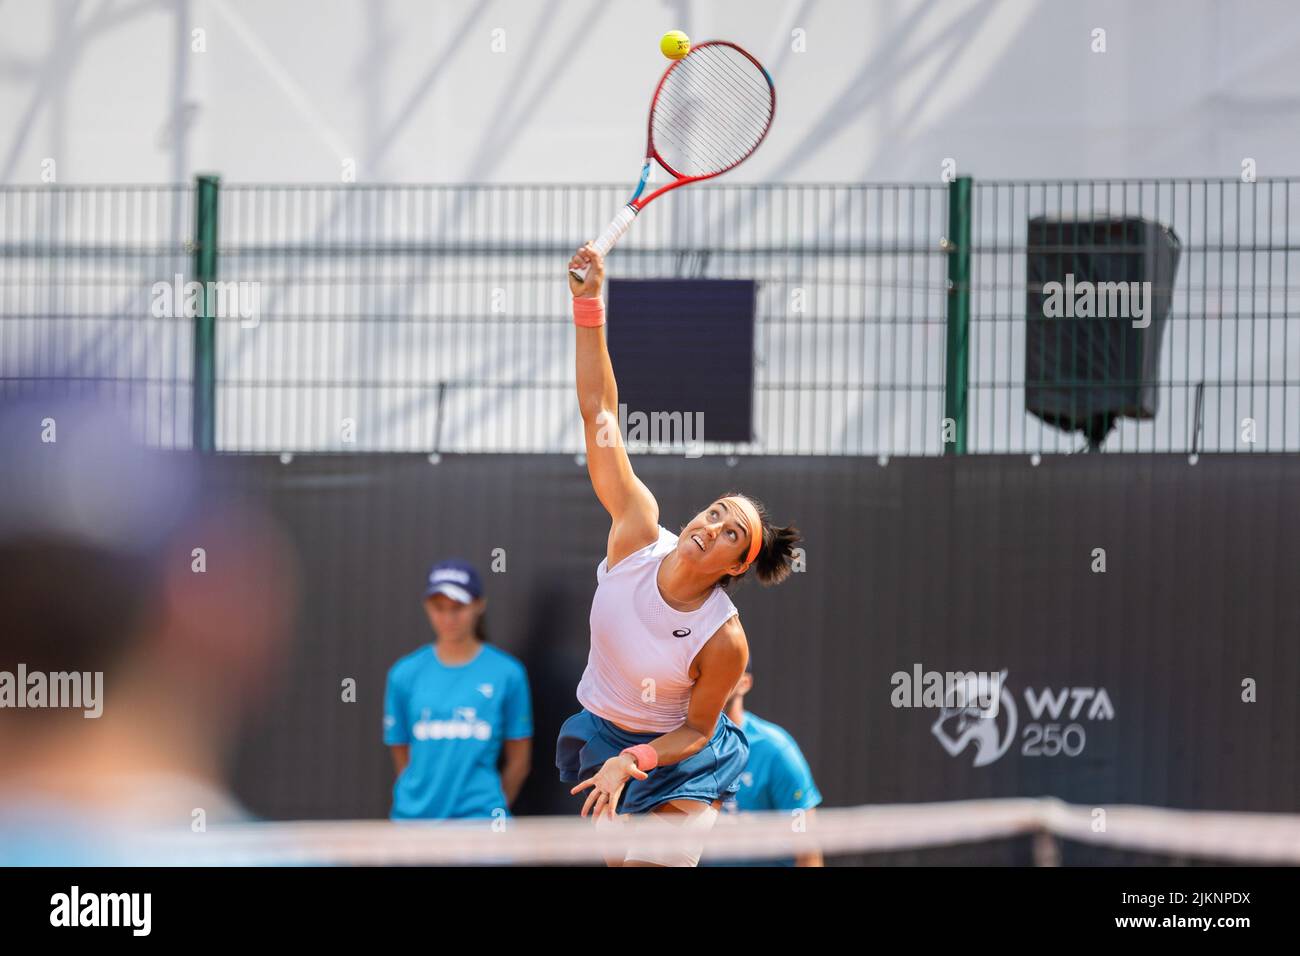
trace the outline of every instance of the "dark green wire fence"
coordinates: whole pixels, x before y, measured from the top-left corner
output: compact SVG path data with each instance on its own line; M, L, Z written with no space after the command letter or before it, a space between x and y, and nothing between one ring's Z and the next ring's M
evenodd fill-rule
M1181 249L1176 271L1169 278L1169 313L1155 366L1132 385L1149 387L1156 395L1154 418L1122 421L1104 447L1108 451L1177 452L1300 451L1300 313L1292 306L1293 263L1300 248L1293 221L1300 208L1300 181L1179 180L1095 181L975 182L971 206L974 230L971 280L970 448L979 452L1060 452L1078 450L1083 440L1025 414L1026 293L1036 288L1027 274L1029 221L1041 217L1052 222L1139 218L1169 228ZM1099 382L1074 384L1082 407ZM1067 339L1079 324L1061 318L1056 335ZM1063 260L1077 263L1084 250L1066 248Z
M573 343L563 268L573 248L596 232L625 199L623 186L231 186L204 177L193 186L0 187L0 395L58 389L118 404L150 444L234 452L406 451L424 452L578 452L582 446L572 393ZM1119 420L1103 451L1184 452L1300 451L1300 317L1291 313L1292 208L1300 199L1291 181L958 182L954 184L718 186L682 190L649 209L610 258L611 277L749 278L756 280L754 442L708 443L705 454L896 455L1075 452L1085 440L1026 413L1026 310L1034 289L1028 268L1030 219L1141 218L1170 228L1182 245L1157 364L1136 382L1156 395L1149 417ZM681 373L708 367L708 329L681 345ZM1085 407L1100 383L1061 375L1059 384ZM1056 337L1078 334L1064 319Z

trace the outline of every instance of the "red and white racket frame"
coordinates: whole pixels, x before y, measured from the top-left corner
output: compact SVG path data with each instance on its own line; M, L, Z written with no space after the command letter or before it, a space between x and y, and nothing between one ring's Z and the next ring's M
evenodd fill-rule
M664 73L655 89L647 121L647 146L639 183L631 198L592 245L602 256L606 255L626 232L638 213L649 203L663 194L687 184L717 177L741 164L757 150L770 130L775 117L776 100L775 87L770 75L758 60L737 44L727 41L706 41L693 47L688 55L671 64ZM653 139L653 121L656 107L664 85L671 73L698 51L711 46L727 46L740 53L762 72L768 83L771 108L767 125L753 147L740 159L722 169L702 175L690 176L684 175L673 169L658 151ZM641 197L648 181L652 161L658 163L675 180ZM580 282L584 280L587 269L571 270L571 275Z

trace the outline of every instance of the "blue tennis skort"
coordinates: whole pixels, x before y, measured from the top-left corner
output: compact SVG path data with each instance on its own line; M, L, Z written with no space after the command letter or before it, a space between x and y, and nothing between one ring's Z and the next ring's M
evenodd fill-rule
M656 767L645 780L629 779L624 789L618 811L622 813L643 813L671 800L688 799L709 803L735 793L739 787L739 778L748 761L749 745L743 731L722 713L709 744L699 752L676 764ZM564 721L557 740L556 763L562 781L573 785L597 773L605 761L629 747L653 741L663 735L631 733L584 709Z

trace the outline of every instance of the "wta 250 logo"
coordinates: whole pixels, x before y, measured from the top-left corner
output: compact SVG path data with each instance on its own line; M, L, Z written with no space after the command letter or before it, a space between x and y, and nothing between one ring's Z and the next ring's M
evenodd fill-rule
M998 705L991 707L979 699L976 687L960 688L946 701L932 727L932 732L950 756L957 757L969 748L974 748L973 766L980 767L992 764L1007 752L1019 734L1021 755L1027 757L1078 757L1086 747L1088 726L1095 722L1114 720L1114 707L1104 687L1025 688L1022 697L1030 721L1020 726L1017 702L1006 682L1006 674L1003 670Z

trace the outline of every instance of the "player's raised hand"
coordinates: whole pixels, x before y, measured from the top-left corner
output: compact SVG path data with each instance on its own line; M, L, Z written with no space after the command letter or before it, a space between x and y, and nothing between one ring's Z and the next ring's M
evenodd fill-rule
M595 250L590 242L576 251L568 266L568 275L571 292L575 297L598 298L601 293L604 275L603 256ZM585 269L587 270L583 279L579 279L575 274L575 270Z

